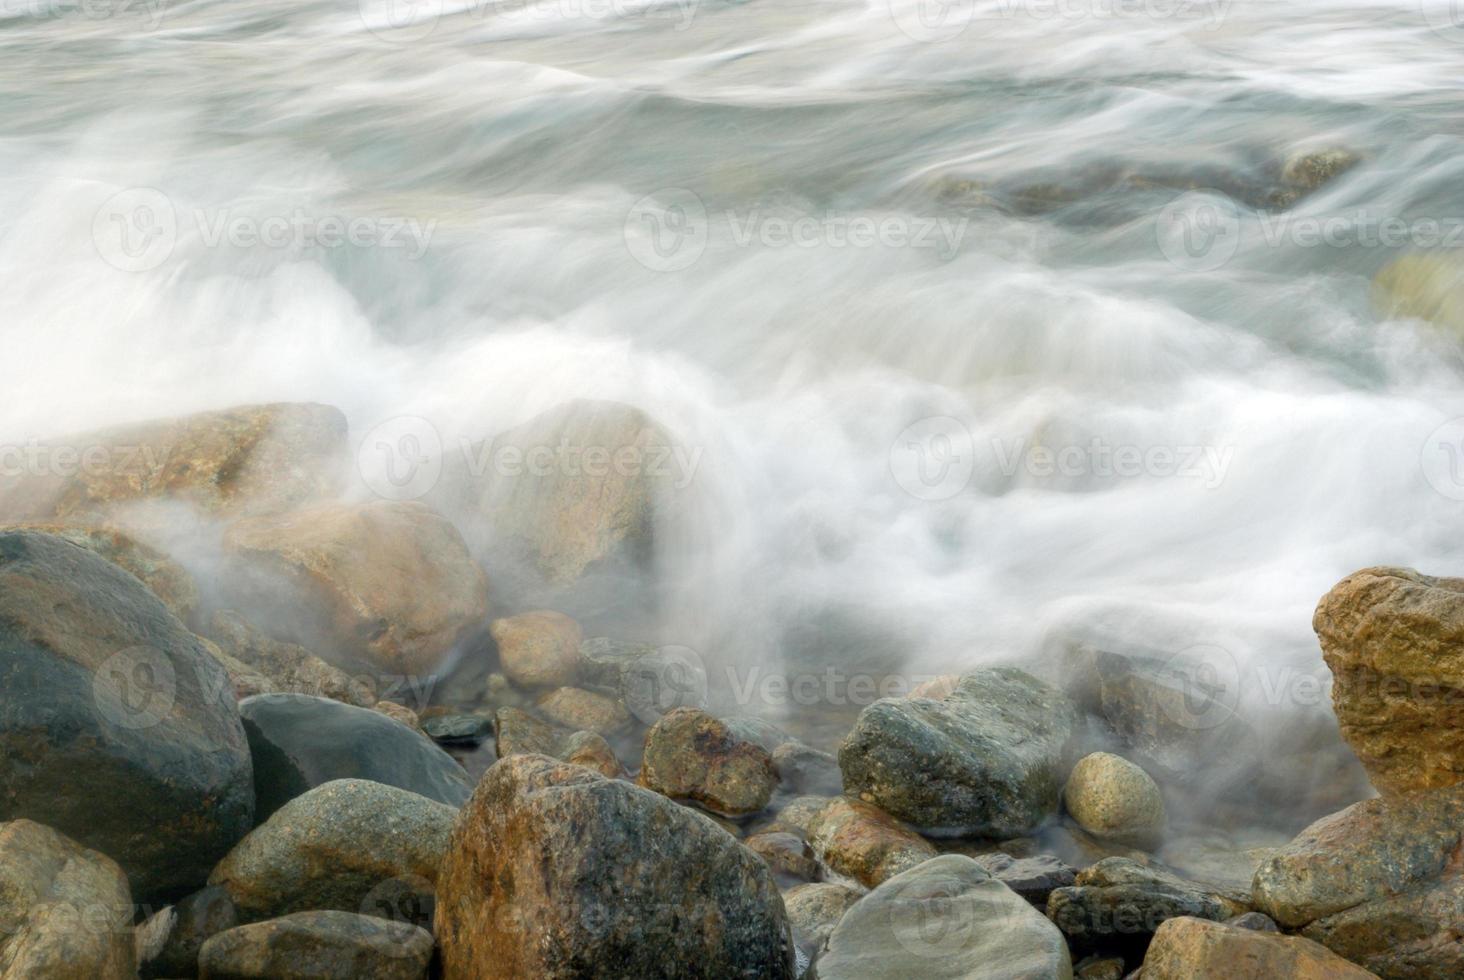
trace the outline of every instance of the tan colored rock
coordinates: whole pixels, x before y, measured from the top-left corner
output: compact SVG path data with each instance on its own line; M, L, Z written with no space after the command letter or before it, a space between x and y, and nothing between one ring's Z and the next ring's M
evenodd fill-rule
M1064 790L1064 803L1069 813L1082 828L1098 837L1140 847L1155 847L1162 835L1165 823L1164 803L1158 786L1143 769L1123 758L1109 753L1099 752L1086 755L1073 768Z
M0 977L45 980L130 980L137 976L134 941L132 900L125 875L115 862L38 823L21 819L0 824Z
M496 620L490 625L490 632L497 645L503 671L512 682L524 687L559 687L575 684L579 663L579 646L583 638L579 624L569 616L549 610L538 610Z
M727 817L754 813L766 807L779 780L768 752L759 745L738 737L726 723L694 708L679 708L663 716L647 733L639 783L674 799L691 801Z
M495 713L496 756L500 759L516 755L540 755L585 766L612 778L624 776L624 770L613 749L601 735L587 731L575 731L555 725L538 718L519 708L503 707Z
M1464 336L1464 265L1452 251L1411 253L1400 256L1382 268L1375 276L1373 282L1373 303L1381 315L1391 318L1415 318L1425 320L1444 328L1457 336Z
M372 709L417 731L422 731L418 714L410 708L391 701L380 701L373 705Z
M936 856L936 848L905 825L871 804L847 798L836 798L827 804L810 825L811 842L820 860L837 874L853 879L866 887L873 888L889 878Z
M424 980L433 954L432 934L410 923L336 910L298 912L272 920L235 927L209 938L200 948L197 966L201 980L236 980L240 978L309 978L313 980Z
M362 707L373 707L377 700L370 685L327 663L301 646L275 640L256 629L233 610L219 610L210 620L211 650L219 658L235 681L236 692L240 698L261 693L294 693L323 697Z
M1381 792L1390 793L1451 785L1464 779L1464 579L1437 578L1400 568L1368 568L1347 577L1322 598L1312 622L1333 677L1333 705L1344 736Z
M1354 151L1340 147L1329 147L1317 149L1305 149L1294 152L1284 161L1281 174L1283 182L1304 193L1318 189L1358 164L1361 158Z
M1249 930L1197 918L1182 917L1166 920L1156 932L1143 963L1143 980L1275 980L1282 977L1293 980L1376 980L1376 975L1339 957L1321 945L1301 937Z
M333 494L339 487L346 462L346 420L338 409L305 402L245 406L61 437L44 443L36 465L20 476L0 479L0 516L26 521L117 514L130 503L166 500L181 500L208 514L237 515L277 512L309 500Z
M831 882L817 882L797 885L784 893L784 902L798 946L810 956L822 947L844 914L866 893L862 890Z
M956 674L946 674L931 678L919 684L912 689L907 696L911 698L927 698L935 700L943 699L954 692L960 681L960 676Z
M603 735L611 735L626 729L631 721L630 713L622 703L607 696L577 688L562 687L546 694L537 701L536 706L550 721L573 730L591 731Z
M744 845L762 858L781 879L793 879L805 881L815 881L819 876L818 863L810 845L798 835L788 832L769 832L752 835L745 839Z
M377 501L363 504L325 504L274 517L251 518L234 524L226 534L225 546L246 567L283 585L281 601L292 595L295 616L319 621L334 655L365 659L385 671L411 675L429 673L436 669L464 631L482 622L487 613L487 581L452 524L425 505L414 502Z
M610 778L618 778L624 776L624 769L609 743L599 734L587 731L581 731L568 736L561 750L561 756L564 761L590 768Z
M536 756L515 756L499 761L485 774L457 822L438 880L435 926L444 974L450 980L614 980L631 977L752 977L791 980L795 972L791 931L770 871L758 858L704 816L622 780L608 779L583 767Z

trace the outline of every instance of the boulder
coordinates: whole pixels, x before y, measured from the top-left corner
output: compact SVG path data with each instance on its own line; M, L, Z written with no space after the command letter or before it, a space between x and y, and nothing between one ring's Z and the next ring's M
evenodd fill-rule
M799 884L784 893L784 903L792 927L796 944L811 960L822 947L843 915L866 893L843 884L827 882Z
M793 798L785 803L767 820L755 823L756 832L793 832L805 838L812 837L812 828L822 812L832 801L833 797L826 796L806 795Z
M752 814L766 807L778 782L769 753L756 744L737 737L726 723L696 709L679 708L662 717L647 733L639 784L677 800L688 800L726 817Z
M378 712L308 695L285 694L250 697L238 703L254 764L254 782L259 820L263 820L289 801L322 784L338 779L364 779L397 787L455 807L466 801L472 789L461 766L426 736Z
M836 798L825 805L810 822L810 840L818 857L831 871L872 888L889 878L936 856L935 848L911 829L872 805L846 798Z
M4 531L0 539L0 819L34 818L117 861L127 873L136 899L149 902L199 886L215 862L252 826L254 800L249 752L228 677L202 645L137 578L91 552L59 538L31 531Z
M346 420L338 409L320 404L282 403L246 406L68 436L38 444L38 465L17 476L0 478L0 517L16 520L89 520L103 515L135 522L131 505L162 500L181 500L207 514L230 516L281 511L311 499L335 493L346 468Z
M303 647L275 640L256 629L234 610L219 610L211 617L208 639L216 646L211 651L236 680L235 689L239 692L238 673L245 672L261 679L249 684L245 696L268 693L289 693L319 696L363 707L372 707L377 703L372 685L329 664Z
M1098 837L1140 847L1157 847L1165 826L1165 810L1159 787L1143 769L1123 758L1109 753L1099 752L1085 756L1074 766L1064 790L1064 803L1068 812L1083 829Z
M289 802L237 845L215 869L208 882L226 890L242 921L252 922L312 909L331 909L424 923L430 918L434 883L458 811L411 792L365 780L347 779L326 783Z
M1345 960L1318 944L1301 937L1254 931L1192 917L1177 917L1166 921L1157 929L1143 962L1143 980L1274 980L1282 977L1294 980L1377 980L1374 974Z
M237 911L226 889L210 885L155 914L140 931L156 931L151 940L152 949L142 956L140 943L139 963L141 975L146 980L197 976L200 949L208 939L239 924Z
M203 944L198 961L202 980L265 980L282 977L298 977L313 980L425 980L433 950L432 934L413 925L345 912L328 910L299 912L271 920L236 927L211 938Z
M1055 810L1067 771L1069 744L1078 722L1076 709L1065 696L1020 670L994 667L968 673L946 699L886 698L865 708L840 750L839 759L846 791L923 830L979 836L1013 837L1030 831Z
M1074 886L1055 889L1048 898L1047 915L1076 948L1113 947L1142 949L1161 923L1176 916L1188 916L1220 922L1246 910L1226 897L1199 884L1187 881L1157 866L1145 866L1125 857L1106 858L1079 873Z
M492 621L489 632L497 645L500 663L506 676L514 683L524 687L560 687L574 684L577 678L582 631L578 623L564 614L547 610L538 610Z
M133 930L133 906L126 878L121 868L105 855L86 849L50 828L23 818L0 824L0 976L41 980L128 980L137 976Z
M482 779L458 821L438 880L436 929L445 977L456 978L667 978L691 976L792 978L795 957L784 907L767 866L706 817L631 784L540 756L514 756L497 762Z
M225 534L225 546L247 581L252 601L269 607L285 631L341 664L365 663L395 676L433 673L467 630L480 625L487 615L488 582L452 523L419 502L379 500L360 504L322 504L282 514L236 521Z
M1332 697L1342 734L1364 765L1373 784L1385 794L1449 785L1464 780L1464 579L1437 578L1398 568L1369 568L1347 576L1320 601L1312 623L1333 676Z
M590 731L602 735L613 735L627 729L631 723L631 716L625 705L614 699L598 693L570 687L560 687L539 698L535 706L549 720L572 730Z
M827 950L814 964L818 980L981 980L998 977L1067 980L1072 977L1071 959L1061 933L1039 912L965 856L946 855L925 862L886 881L847 911L829 936Z

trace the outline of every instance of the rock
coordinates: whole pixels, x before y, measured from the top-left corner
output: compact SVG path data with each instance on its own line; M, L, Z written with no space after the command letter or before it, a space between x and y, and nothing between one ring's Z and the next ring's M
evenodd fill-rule
M440 744L463 746L475 746L487 740L493 734L493 719L484 716L472 714L448 714L431 717L421 723L421 730L429 737Z
M1224 921L1226 925L1236 928L1275 933L1280 931L1278 924L1268 916L1259 912L1248 912Z
M240 842L215 869L208 882L226 889L242 921L251 922L311 909L334 909L425 923L430 915L434 882L458 811L408 791L365 780L351 779L328 782L291 801Z
M1014 837L1033 829L1055 810L1066 771L1068 745L1078 721L1074 705L1060 693L1019 670L995 667L966 674L954 692L944 699L886 698L864 709L838 754L846 790L920 829L977 836Z
M813 850L803 838L795 834L786 832L769 832L750 836L744 840L745 846L761 857L781 880L816 881L819 877L819 867Z
M1373 305L1381 316L1387 318L1414 318L1427 321L1445 329L1454 337L1464 337L1464 267L1452 250L1434 252L1417 252L1401 255L1383 267L1373 278Z
M1457 857L1464 842L1464 785L1367 800L1314 823L1260 866L1254 880L1254 904L1286 928L1297 929L1347 959L1389 978L1443 978L1464 975L1464 945L1459 944L1459 909L1464 903L1464 877Z
M490 633L498 647L499 659L504 672L513 683L526 687L561 687L575 684L579 666L579 649L582 639L581 628L575 620L561 613L545 610L538 610L492 621Z
M339 779L364 779L403 789L452 806L461 806L472 790L460 765L425 736L377 712L311 696L287 694L251 697L238 704L254 760L254 782L259 820L263 820L291 800L320 785Z
M700 814L633 785L539 756L514 756L497 762L480 782L457 825L438 881L436 929L445 976L455 978L666 978L683 976L792 978L794 959L789 925L770 871L758 858Z
M805 883L797 886L784 893L784 903L798 947L811 958L820 950L842 917L865 893L842 884L832 883Z
M198 590L194 578L188 571L161 552L119 527L105 524L54 523L13 524L9 529L34 531L57 536L95 553L135 576L182 622L187 623L198 602Z
M639 721L651 726L665 714L677 708L705 709L707 702L707 675L699 656L689 648L678 646L656 647L598 637L581 643L579 668L584 684L605 689L617 695Z
M1121 980L1124 976L1124 960L1116 957L1100 957L1095 955L1087 957L1075 966L1074 973L1076 980Z
M827 796L806 795L794 798L786 803L767 821L756 824L757 832L792 832L807 839L812 836L812 828L821 813L834 798Z
M139 956L141 974L145 979L196 977L200 949L208 939L239 924L237 912L226 890L215 885L196 892L154 916L149 922L162 919L164 928L156 949L146 958Z
M8 978L126 980L137 976L134 947L132 901L124 871L110 858L82 846L46 826L20 818L0 824L0 974Z
M304 911L272 920L236 927L209 939L203 946L198 960L202 980L249 980L284 977L299 977L314 980L357 980L368 977L378 980L425 980L433 950L432 935L413 925L339 911Z
M630 725L631 717L625 706L612 698L577 688L560 687L540 698L535 705L550 721L573 730L591 731L603 735L612 735L625 729Z
M856 800L837 798L827 804L812 821L810 840L821 861L833 871L871 888L894 876L936 856L935 848L912 830L874 806Z
M829 753L818 750L799 742L791 741L778 746L772 753L773 764L783 786L793 793L804 795L837 795L842 792L842 776L836 757Z
M117 861L127 872L134 897L147 903L199 886L216 860L253 825L251 760L227 675L201 644L137 578L88 551L56 537L27 531L0 532L0 819L34 818Z
M1164 803L1157 784L1141 768L1118 756L1098 751L1086 756L1074 766L1064 790L1064 803L1068 812L1085 830L1099 837L1146 848L1157 846L1165 825Z
M264 693L293 693L323 697L362 707L373 707L377 700L371 686L335 667L298 645L277 641L257 630L234 610L220 610L210 618L210 639L218 647L213 652L234 678L238 672L235 665L264 679L262 685L251 684L247 696Z
M1143 980L1271 980L1284 977L1290 980L1376 980L1375 975L1335 955L1322 946L1303 938L1249 930L1198 918L1176 917L1161 924L1155 934L1143 963Z
M1283 163L1281 178L1284 183L1304 193L1318 189L1353 167L1361 160L1358 154L1345 148L1332 147L1323 149L1302 150L1292 153Z
M247 575L257 601L269 603L286 631L305 642L318 645L326 657L348 665L362 661L390 674L417 675L433 672L466 631L480 624L487 616L487 581L454 526L422 503L379 500L362 504L323 504L276 516L251 518L234 523L225 534L225 547Z
M588 767L610 778L617 778L624 775L624 769L610 744L598 733L581 731L572 734L562 743L560 758L564 761Z
M1073 976L1068 950L1059 931L1029 904L992 878L969 857L947 855L931 859L890 879L850 908L830 935L827 949L815 965L818 980L974 980L999 977L1068 980Z
M1162 922L1180 915L1222 921L1244 910L1224 897L1155 866L1145 866L1126 858L1107 858L1078 873L1075 886L1055 889L1048 898L1047 915L1078 949L1100 946L1143 947Z
M1398 568L1370 568L1347 576L1320 601L1312 622L1333 677L1332 697L1342 734L1364 765L1373 784L1386 794L1455 784L1464 779L1464 579L1437 578Z
M1054 889L1071 886L1076 883L1076 870L1052 855L1037 855L1020 858L999 852L972 856L988 873L1038 908L1045 910L1048 898Z
M281 511L311 499L331 495L338 489L346 460L346 420L339 410L322 404L278 404L245 406L64 437L42 444L47 464L34 472L0 479L0 515L15 520L92 519L100 515L127 516L129 527L137 522L128 505L149 501L181 500L210 515L240 515Z
M647 733L639 784L677 800L689 800L721 815L736 816L754 813L766 807L778 782L769 753L757 745L736 737L727 724L697 709L679 708L662 717Z
M960 675L952 674L947 674L934 677L924 681L914 687L907 696L913 698L927 698L937 700L943 699L954 692L960 681Z
M505 707L495 711L496 753L499 760L514 755L543 755L559 758L572 731L544 721L519 708Z
M410 708L392 701L379 701L371 706L373 710L415 731L422 731L421 724L418 714Z

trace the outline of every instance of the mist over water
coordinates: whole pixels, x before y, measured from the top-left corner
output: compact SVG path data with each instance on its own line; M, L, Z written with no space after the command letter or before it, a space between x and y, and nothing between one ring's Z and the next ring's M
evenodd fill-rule
M1464 223L1464 29L1448 27L1447 6L1265 3L1106 5L744 2L471 4L312 2L83 3L2 0L0 13L0 343L8 360L0 439L10 443L124 421L266 400L312 400L340 406L356 440L401 416L427 418L450 452L575 397L620 400L642 407L699 454L678 531L661 538L670 592L658 637L732 664L939 672L992 662L1029 663L1073 638L1113 648L1219 647L1246 677L1260 664L1272 684L1243 683L1247 711L1327 712L1274 694L1278 671L1319 672L1310 619L1316 600L1345 573L1376 563L1455 573L1464 557L1458 502L1430 484L1432 433L1464 411L1458 339L1430 323L1379 316L1369 281L1400 249L1357 240L1307 245L1280 223L1311 217L1356 230L1386 218ZM1361 162L1283 212L1185 186L1265 187L1294 149L1351 149ZM1176 236L1218 220L1223 253L1186 251ZM357 241L326 246L327 220L358 224ZM283 225L283 238L250 243L229 229ZM1144 459L1120 472L1119 449Z

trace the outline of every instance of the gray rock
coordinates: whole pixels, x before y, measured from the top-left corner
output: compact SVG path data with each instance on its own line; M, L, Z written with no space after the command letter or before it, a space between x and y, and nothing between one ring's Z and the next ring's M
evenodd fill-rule
M815 881L820 875L818 863L810 845L798 835L786 832L773 832L753 835L746 838L743 844L764 860L782 884L790 880Z
M53 536L31 532L0 531L0 812L0 819L27 818L40 821L117 861L127 873L136 899L150 903L198 887L219 857L252 826L254 803L249 752L227 674L205 648L138 579L87 550Z
M203 946L198 959L202 980L266 980L283 977L309 978L313 980L424 980L433 952L432 934L413 925L339 911L306 911L263 922L236 927L209 939Z
M817 980L1019 980L1071 980L1072 968L1067 946L1058 930L1027 902L992 877L968 857L947 855L932 859L885 882L847 911L829 937L827 950L814 964Z
M430 918L434 883L458 811L453 808L407 791L364 780L339 780L322 785L289 802L236 846L210 876L210 884L225 888L245 923L312 909L334 909L424 924Z
M668 712L680 707L705 708L707 704L707 675L699 656L689 648L678 646L655 647L648 644L631 643L598 636L582 643L579 650L581 676L588 686L602 688L618 697L641 723L651 725Z
M184 978L197 976L199 951L208 938L239 925L237 911L227 891L219 886L210 886L192 894L153 918L163 917L157 950L145 958L140 957L140 970L144 980L152 978Z
M772 753L772 759L782 784L788 791L801 795L833 796L842 793L842 777L837 758L829 753L818 750L797 741L790 741L777 746Z
M461 806L472 790L461 766L426 736L378 712L307 695L281 694L250 697L238 704L253 758L258 817L262 821L284 804L312 788L337 779L365 779L397 787L452 806Z
M846 790L925 831L1011 838L1032 830L1055 810L1067 771L1069 743L1078 722L1076 709L1065 696L1020 670L996 667L965 674L954 692L944 699L894 698L879 700L864 710L841 748L839 759Z
M1053 890L1073 885L1076 880L1076 870L1055 856L1042 854L1020 858L999 852L975 855L973 859L995 878L1039 908L1045 910L1048 898Z
M1047 915L1078 950L1102 946L1136 947L1141 950L1162 922L1180 915L1222 922L1242 910L1219 894L1155 866L1146 866L1126 858L1107 858L1079 873L1075 885L1054 890L1048 898Z
M472 746L480 744L493 734L493 719L481 715L467 714L452 714L435 716L421 721L421 728L424 734L441 744L464 746Z
M793 929L795 941L801 951L811 959L824 945L828 937L846 912L866 893L840 883L820 882L797 885L784 893L784 904Z

